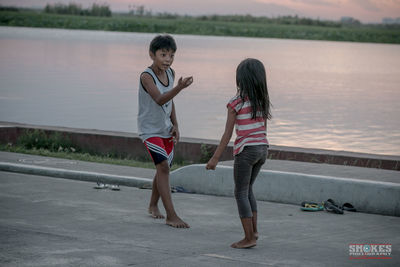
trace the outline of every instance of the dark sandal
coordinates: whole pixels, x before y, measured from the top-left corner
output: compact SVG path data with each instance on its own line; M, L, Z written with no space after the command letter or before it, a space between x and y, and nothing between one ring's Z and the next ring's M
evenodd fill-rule
M331 212L337 214L343 214L343 210L337 206L333 200L332 199L328 199L325 203L324 201L324 207L326 211Z
M346 204L345 202L342 206L342 210L353 212L356 212L357 211L355 207L351 204L346 202Z

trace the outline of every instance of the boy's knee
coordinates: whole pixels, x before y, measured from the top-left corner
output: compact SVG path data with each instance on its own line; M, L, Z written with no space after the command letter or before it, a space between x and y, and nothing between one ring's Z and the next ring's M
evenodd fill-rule
M170 168L167 160L165 160L156 165L158 171L160 171L160 172L168 174L170 170Z

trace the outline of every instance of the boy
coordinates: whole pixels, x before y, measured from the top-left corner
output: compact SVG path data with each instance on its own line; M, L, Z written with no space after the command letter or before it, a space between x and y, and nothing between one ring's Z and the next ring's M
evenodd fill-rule
M179 218L176 213L172 201L169 180L169 170L173 157L174 144L178 143L179 137L179 132L174 103L172 99L183 89L189 86L193 81L193 77L180 78L177 85L173 88L175 73L170 67L173 62L175 52L177 48L174 39L169 35L158 35L151 41L149 49L149 54L154 63L140 75L139 94L139 103L138 124L139 136L143 141L153 160L156 167L156 173L153 182L151 200L150 198L149 212L153 218L164 218L158 208L158 201L160 196L166 211L166 224L178 228L189 228L189 225Z

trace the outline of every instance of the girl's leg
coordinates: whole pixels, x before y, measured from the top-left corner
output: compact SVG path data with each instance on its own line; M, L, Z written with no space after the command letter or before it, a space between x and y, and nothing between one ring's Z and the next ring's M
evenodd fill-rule
M259 235L257 227L257 212L253 212L252 222L254 234L255 239L258 240L259 236Z
M241 218L248 217L246 218L252 217L251 206L249 199L249 190L250 182L252 167L251 162L249 163L247 159L243 153L246 151L243 151L240 155L235 157L234 166L234 178L235 188L234 193L237 204L239 215Z
M253 216L252 218L254 234L256 239L259 237L257 225L257 205L255 197L253 191L252 187L260 171L262 166L265 162L267 158L268 154L268 151L267 146L258 146L257 149L259 151L258 153L260 157L259 161L253 166L250 182L249 191L249 201L250 203Z
M256 240L254 236L252 218L241 218L242 227L243 227L245 235L245 238L240 241L236 242L231 245L232 248L249 248L255 246L256 246Z
M231 247L236 248L244 248L251 247L256 245L256 240L254 234L253 224L252 219L253 214L252 213L251 206L249 198L249 192L252 169L255 162L253 153L251 153L251 149L246 147L239 155L235 156L234 169L235 195L236 200L239 214L244 232L245 236L241 241L232 244Z

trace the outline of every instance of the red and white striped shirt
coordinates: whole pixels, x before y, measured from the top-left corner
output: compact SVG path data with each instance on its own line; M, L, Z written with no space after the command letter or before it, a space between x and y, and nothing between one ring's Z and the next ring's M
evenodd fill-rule
M251 113L252 109L250 101L248 100L243 101L239 94L237 95L228 102L227 107L231 107L236 113L236 118L235 125L237 137L234 143L233 154L236 155L242 151L245 146L264 145L268 145L268 141L266 137L266 123L265 119L261 116L257 116L256 119L252 119L252 115Z

